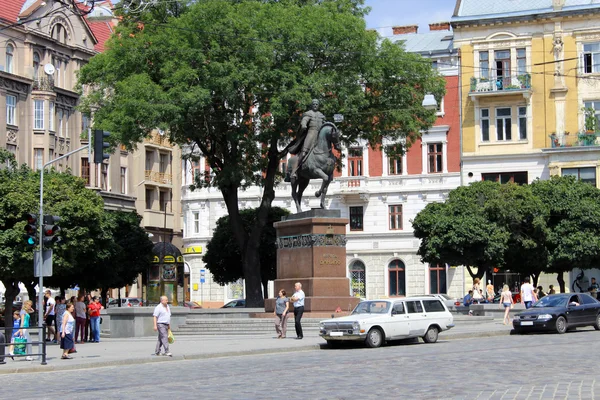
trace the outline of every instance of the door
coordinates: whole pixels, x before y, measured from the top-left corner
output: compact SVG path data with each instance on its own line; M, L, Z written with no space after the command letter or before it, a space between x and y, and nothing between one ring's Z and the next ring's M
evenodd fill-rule
M581 301L580 302L584 309L584 314L582 323L589 325L594 324L599 311L597 307L598 303L594 298L589 295L585 294L580 294L579 296Z
M393 304L389 326L389 333L388 333L391 338L398 339L409 336L409 317L406 313L406 307L403 301L398 301Z
M425 312L420 301L416 300L414 301L406 301L406 309L408 317L409 323L409 336L423 336L427 328L427 321Z
M511 84L511 77L510 75L511 71L510 50L500 50L494 53L496 65L497 90L502 90Z
M576 295L572 295L569 299L567 306L567 316L569 325L579 325L585 323L585 306L581 302L583 300ZM574 305L575 302L579 305Z

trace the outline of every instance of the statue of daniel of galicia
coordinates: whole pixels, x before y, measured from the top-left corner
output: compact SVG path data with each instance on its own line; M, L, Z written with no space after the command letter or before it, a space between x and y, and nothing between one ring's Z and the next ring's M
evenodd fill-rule
M319 110L320 103L317 99L313 99L310 110L306 111L303 115L295 142L290 146L289 151L292 154L297 155L298 159L298 163L292 174L292 178L297 178L297 173L301 168L308 155L315 145L320 130L325 121L325 117Z

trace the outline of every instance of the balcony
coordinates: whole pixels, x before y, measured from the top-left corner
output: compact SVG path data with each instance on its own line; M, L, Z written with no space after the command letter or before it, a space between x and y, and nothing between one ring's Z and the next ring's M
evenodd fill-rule
M532 91L531 86L531 74L521 74L523 75L499 76L501 77L480 78L472 77L470 81L470 90L469 95L472 97L476 97L496 95L505 95L516 94L521 95L526 99L530 97Z
M33 83L33 90L36 91L54 91L54 79L51 77L40 77L42 78L35 79Z
M166 135L162 135L155 133L154 132L151 136L144 139L144 143L152 145L154 145L162 147L172 148L173 146L169 141Z
M551 148L554 149L564 148L581 147L586 147L599 146L598 138L600 137L600 133L578 133L572 134L566 133L564 134L553 134L549 135L551 142Z
M165 173L153 171L151 170L145 170L145 180L164 185L172 185L172 174Z

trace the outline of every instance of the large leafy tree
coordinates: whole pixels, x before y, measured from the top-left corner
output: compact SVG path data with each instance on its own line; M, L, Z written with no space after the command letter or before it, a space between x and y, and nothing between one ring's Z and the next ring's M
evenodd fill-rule
M105 52L96 56L81 70L80 83L85 85L86 93L83 108L94 112L95 126L112 131L120 142L133 146L157 127L167 131L172 141L204 154L213 174L197 178L196 187L212 185L221 191L227 208L233 236L241 250L248 305L262 306L259 242L275 194L274 187L279 179L278 166L312 98L321 99L324 115L342 113L346 118L340 128L347 143L363 138L374 145L383 139L410 144L435 121L435 113L420 106L425 94L443 95L444 81L431 67L430 63L417 55L406 53L401 45L379 40L376 33L365 29L363 0L206 0L186 6L161 5L133 15L124 14L115 34L107 43ZM238 191L251 185L262 186L262 198L257 217L249 232L245 229L238 205Z
M216 226L211 239L207 244L207 250L203 258L213 277L214 281L222 285L236 281L244 276L241 252L231 230L229 216L223 216L217 220ZM273 224L280 221L283 216L289 215L289 211L278 207L272 207L269 213L267 224L262 233L259 252L261 271L261 280L263 287L264 298L268 296L267 287L268 281L276 279L276 232ZM240 214L246 231L250 232L257 216L258 208L240 210Z

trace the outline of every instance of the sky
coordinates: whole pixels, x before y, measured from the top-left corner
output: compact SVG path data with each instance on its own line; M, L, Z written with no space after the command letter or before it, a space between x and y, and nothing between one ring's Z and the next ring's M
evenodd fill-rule
M415 25L419 25L419 33L429 32L428 24L435 22L448 22L453 14L456 0L366 0L365 5L370 6L372 10L366 18L368 29L377 29L382 36L390 36L392 33L391 26Z

